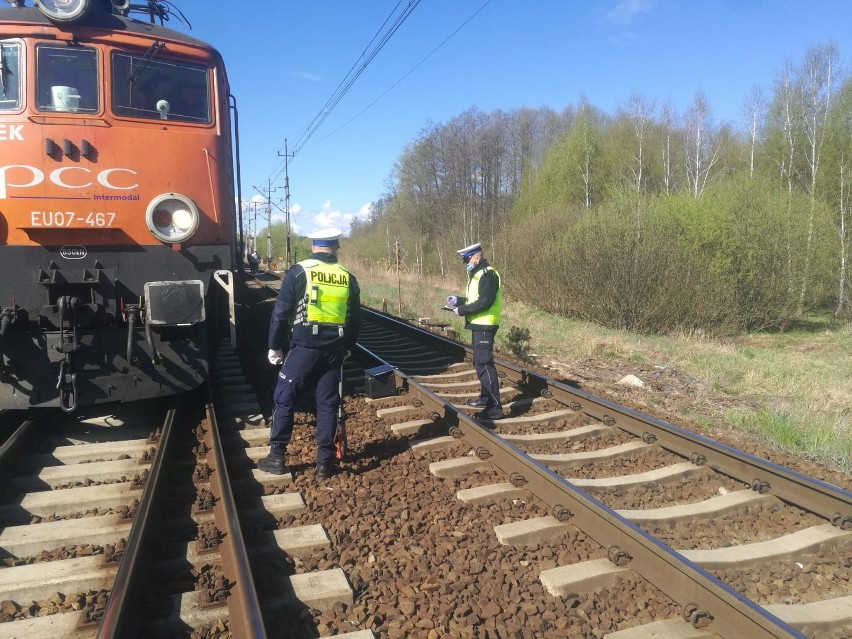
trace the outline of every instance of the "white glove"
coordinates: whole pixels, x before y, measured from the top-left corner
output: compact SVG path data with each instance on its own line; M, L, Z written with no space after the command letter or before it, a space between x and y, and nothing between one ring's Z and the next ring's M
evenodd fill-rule
M283 362L283 351L280 349L270 349L268 352L268 360L270 364L275 365L281 365Z
M458 297L453 295L449 295L451 296L447 296L446 301L447 305L451 307L454 307L458 305Z
M460 312L458 307L454 307L453 310L453 311L456 315L460 316Z

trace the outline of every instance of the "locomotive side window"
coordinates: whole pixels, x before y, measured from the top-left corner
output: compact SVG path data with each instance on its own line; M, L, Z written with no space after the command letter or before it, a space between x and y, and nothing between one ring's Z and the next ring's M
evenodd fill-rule
M40 111L96 113L99 109L97 55L94 49L83 47L39 44L36 49L36 106Z
M157 60L124 53L114 52L112 56L111 75L112 97L112 110L117 115L150 119L200 123L210 123L210 112L208 70L205 66L186 62Z
M20 80L21 58L21 45L17 43L0 41L0 110L15 110L21 107L21 91Z

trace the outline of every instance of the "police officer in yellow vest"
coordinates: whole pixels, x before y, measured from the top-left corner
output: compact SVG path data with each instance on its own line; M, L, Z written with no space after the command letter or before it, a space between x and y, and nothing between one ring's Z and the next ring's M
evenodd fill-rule
M292 436L294 405L297 393L315 387L316 405L317 477L324 480L335 472L335 451L334 438L338 408L341 401L339 390L341 368L346 352L354 348L360 327L360 291L356 278L336 262L341 230L329 229L310 234L312 252L309 259L299 262L289 269L282 284L271 315L268 338L268 358L271 364L281 366L274 395L275 405L270 436L270 454L258 462L258 468L269 473L282 474L286 472L284 454Z
M465 403L469 406L483 409L474 417L490 420L495 420L503 417L499 383L493 357L493 348L495 336L501 320L501 281L499 273L489 265L482 252L481 243L476 243L457 251L465 266L469 276L467 293L464 297L451 295L446 298L447 304L458 315L465 318L466 322L465 328L472 331L473 363L480 382L480 396Z

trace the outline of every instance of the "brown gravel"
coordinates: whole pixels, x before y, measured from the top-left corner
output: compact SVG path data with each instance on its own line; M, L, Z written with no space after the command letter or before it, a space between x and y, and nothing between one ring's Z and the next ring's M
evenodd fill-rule
M627 432L616 429L612 429L597 436L584 438L580 440L569 440L562 442L549 442L545 443L533 442L527 442L513 443L517 448L530 455L573 454L577 453L592 452L634 441L635 437ZM565 429L573 428L572 425Z
M848 596L852 589L852 556L847 556L844 565L840 567L826 554L818 553L810 556L802 562L773 562L750 571L728 570L712 571L710 572L733 586L736 590L763 605L808 603L831 597ZM838 633L834 636L847 637L852 636L852 627L846 634Z
M369 626L378 636L423 638L448 637L596 637L627 624L678 614L664 596L647 583L624 582L620 587L589 595L555 598L545 592L537 576L542 570L606 555L602 548L575 529L554 543L516 548L499 545L492 526L548 514L536 501L510 500L488 506L472 506L455 499L456 491L488 478L489 473L477 473L458 480L436 478L428 472L428 463L436 457L420 458L400 439L388 439L388 428L377 421L358 398L348 398L347 404L353 457L343 465L343 472L326 482L318 483L309 464L316 451L311 423L297 426L288 455L297 463L296 486L311 508L306 520L323 523L332 538L332 551L298 558L279 569L305 571L342 567L356 592L354 606L311 615L321 636Z
M681 549L715 548L720 546L720 531L722 539L721 546L730 546L762 542L812 526L823 525L825 521L816 516L778 501L769 505L756 506L747 512L716 517L712 521L712 526L698 526L693 522L678 522L671 526L640 525L647 531L671 547Z
M299 412L287 462L293 466L295 487L309 504L307 514L280 518L278 526L321 523L332 537L331 551L304 556L278 558L263 565L268 583L275 582L274 575L342 567L355 591L355 604L323 612L305 609L281 610L271 625L282 630L281 637L322 636L368 628L381 637L423 639L463 638L592 637L656 620L678 617L681 611L647 581L623 581L616 587L561 597L549 596L538 579L541 570L603 557L606 551L573 526L564 537L546 544L515 548L497 543L494 525L549 514L534 500L513 499L487 506L465 504L454 496L457 490L505 480L500 474L488 471L454 479L437 478L428 472L428 463L465 453L463 444L419 457L375 415L376 405L368 406L362 397L350 394L344 399L351 452L338 475L318 483L313 468L315 445L312 415ZM634 391L618 387L592 388L584 382L593 378L580 369L568 380L598 395L844 487L851 486L848 477L727 432L714 432L673 418L680 406L693 400L688 389L699 382L665 370L646 391L662 409L652 411L637 402ZM657 507L696 501L745 486L728 478L697 476L664 487L651 483L626 489L593 491L595 497L615 508ZM826 582L849 588L849 571L824 568L818 557L797 572L808 576L790 585L790 565L771 567L755 582L752 572L725 574L739 591L773 602L805 600L808 583L820 581L818 590L826 591ZM246 372L257 391L265 414L271 411L275 371L266 364L265 330L271 304L254 295L240 301L240 351ZM602 474L588 463L558 469L568 476L612 475L614 466L624 472L641 472L673 463L673 455L660 451L616 461ZM735 544L756 541L773 532L757 524L759 510L720 518ZM658 532L678 547L702 548L711 541L699 531L675 526ZM781 525L809 526L809 517L792 509L779 513ZM578 450L570 441L557 447L533 445L537 453L594 450L596 445L583 443ZM545 427L542 433L586 424L587 418L574 417L566 422ZM546 376L555 377L553 369L541 369ZM610 367L607 378L620 379ZM621 376L636 372L626 365Z
M589 493L607 506L614 509L636 509L659 508L703 501L720 494L720 489L730 492L748 488L746 485L730 478L705 469L703 474L695 475L684 480L663 485L656 482L649 482L629 488L587 489ZM713 474L713 481L706 481Z

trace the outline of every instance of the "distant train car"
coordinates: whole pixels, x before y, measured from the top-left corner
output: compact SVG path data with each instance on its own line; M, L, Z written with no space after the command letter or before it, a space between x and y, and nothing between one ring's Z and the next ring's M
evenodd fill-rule
M236 230L229 86L220 54L210 45L154 23L154 10L166 11L160 2L116 6L108 0L40 0L31 8L22 0L5 0L13 6L0 8L0 410L58 406L69 413L81 406L175 394L198 386L208 375L210 296L222 291L223 272L233 268ZM134 5L153 12L146 22L128 16Z

